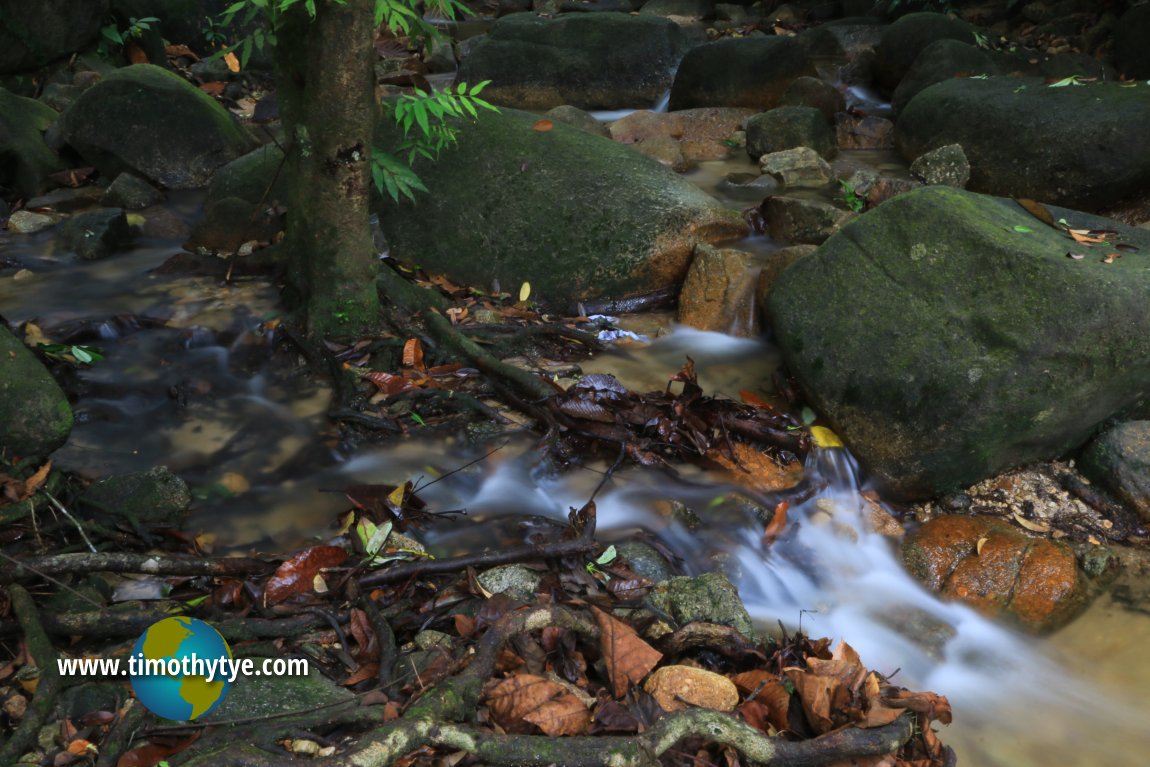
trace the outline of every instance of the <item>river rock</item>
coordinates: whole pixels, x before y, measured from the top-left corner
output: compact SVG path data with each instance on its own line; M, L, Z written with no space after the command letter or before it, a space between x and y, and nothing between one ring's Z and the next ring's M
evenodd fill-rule
M145 471L109 477L94 483L81 495L80 502L120 521L127 522L135 531L149 527L179 527L183 514L191 504L192 497L188 485L165 466L158 466Z
M714 0L648 0L641 6L640 15L652 15L689 21L697 21L715 17L715 5Z
M1143 520L1150 522L1150 421L1128 421L1108 429L1096 438L1083 453L1078 464L1081 471L1139 514Z
M655 586L649 594L649 600L654 608L672 617L679 626L696 621L730 626L749 639L754 639L754 629L750 617L735 588L725 576L719 573L707 573L702 575L673 577Z
M38 0L32 3L25 0L0 0L0 74L27 72L79 50L95 40L109 8L109 0Z
M820 244L841 228L847 222L854 218L855 214L825 202L803 198L780 196L773 196L764 201L761 208L767 230L773 238L786 243L797 244Z
M700 245L697 249L679 296L678 319L680 323L704 330L747 336L758 335L758 319L755 309L755 293L758 271L751 268L752 255L744 251Z
M813 149L803 146L763 155L759 158L761 172L776 178L788 187L822 188L832 179L832 170L829 164Z
M768 299L768 315L787 366L811 401L874 477L894 495L923 499L968 485L1012 466L1056 456L1083 443L1101 422L1150 393L1150 318L1144 308L1150 277L1137 258L1123 258L1104 264L1104 250L1085 248L1040 222L1012 201L940 186L927 186L896 196L845 226L813 255L796 262L781 275ZM1121 240L1150 253L1150 232L1056 207L1051 214L1078 226L1113 229ZM1071 251L1090 253L1082 261L1066 257Z
M270 203L286 200L287 188L287 175L283 172L284 156L282 151L272 143L256 149L220 167L214 174L208 187L208 201L235 197L253 204Z
M482 97L496 104L525 109L545 110L565 104L585 109L612 109L652 105L660 99L670 85L675 67L688 47L680 27L666 18L615 13L570 14L551 19L527 13L507 15L495 21L486 37L473 44L460 65L457 81L470 83L491 80Z
M149 183L129 173L121 173L113 181L105 191L100 201L105 206L122 208L130 210L138 210L160 203L164 198L164 194Z
M760 271L756 291L756 303L762 314L762 310L766 305L767 297L775 282L784 270L801 258L808 256L817 250L817 245L801 244L781 248L768 254Z
M119 208L102 208L77 214L67 219L60 228L60 241L63 246L79 255L83 260L98 260L125 249L131 245L133 236L124 211Z
M709 107L669 112L654 112L641 109L610 124L611 137L622 143L644 142L657 135L667 135L678 141L684 157L690 161L725 159L729 156L731 139L755 112L751 109Z
M739 238L748 231L740 213L726 208L660 164L618 144L559 123L544 133L533 129L538 116L506 108L461 126L458 146L444 151L439 162L417 162L415 169L430 191L412 203L383 202L379 217L393 256L449 275L454 281L488 288L495 279L504 289L516 290L523 281L531 282L533 298L567 308L579 301L635 297L678 285L684 279L695 244Z
M999 74L999 69L988 53L971 44L972 40L943 39L935 41L922 50L899 83L891 98L891 107L897 115L915 95L931 85L956 77L964 77Z
M725 38L693 48L682 59L672 85L669 106L670 111L709 106L745 107L763 111L772 109L789 86L799 77L817 75L803 44L791 37L773 36L767 37Z
M1140 83L1130 86L1104 82L1053 88L1034 78L993 77L986 79L952 79L922 90L903 110L896 125L896 143L901 154L910 161L936 147L960 143L971 163L970 189L1005 196L1030 198L1086 210L1099 210L1141 195L1150 184L1150 134L1143 127L1150 124L1150 85Z
M83 93L61 117L62 134L67 143L110 179L127 170L167 188L195 188L205 186L217 168L255 148L256 141L212 98L173 73L154 65L138 64L115 71Z
M66 442L73 423L73 413L64 392L40 362L4 324L0 321L0 452L9 460L46 457Z
M962 601L988 616L1002 618L1032 632L1049 632L1067 623L1079 614L1113 573L1104 571L1099 582L1092 582L1079 568L1074 551L1065 543L1032 537L1003 521L990 517L950 515L935 518L906 536L903 546L903 560L911 574L941 596Z
M570 105L562 105L549 110L544 116L554 121L562 122L594 135L610 137L610 131L607 125L586 111Z
M938 40L951 39L969 43L974 42L974 29L967 23L943 14L928 12L906 14L893 22L884 32L882 38L876 47L873 71L876 85L887 94L893 93L922 51Z
M1145 79L1150 77L1150 46L1146 45L1150 37L1150 5L1141 4L1131 8L1119 18L1113 37L1113 52L1115 63L1120 72L1131 78Z
M799 147L809 147L825 158L832 158L837 152L834 135L822 113L813 107L799 106L782 106L750 118L746 124L747 154L755 161L763 155Z
M0 187L6 187L22 197L30 197L40 192L45 185L48 174L61 170L66 166L44 142L43 133L55 121L57 114L49 107L35 100L18 96L0 87Z
M926 184L943 184L965 189L970 177L970 165L960 144L953 144L937 148L921 155L910 165L911 174Z
M832 84L816 77L800 77L793 82L781 96L778 103L779 107L788 106L796 106L811 107L820 111L829 123L835 119L835 115L845 109L845 98L842 92Z
M20 210L11 214L6 223L8 232L18 234L31 234L53 226L63 219L62 215L54 213L41 213L25 210Z
M836 125L836 143L840 149L886 149L894 147L894 123L888 119L870 115L859 116L842 114Z
M655 160L679 173L687 171L690 165L684 156L682 149L678 141L667 135L655 135L646 140L628 145L646 156Z

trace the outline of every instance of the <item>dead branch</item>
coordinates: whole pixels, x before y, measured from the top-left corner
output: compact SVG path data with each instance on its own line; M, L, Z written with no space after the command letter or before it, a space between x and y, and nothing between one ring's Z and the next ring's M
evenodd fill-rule
M11 736L0 748L0 764L14 764L23 753L35 745L41 726L46 722L54 707L63 682L57 667L57 654L40 620L39 613L31 596L23 587L13 584L7 588L13 610L23 631L28 655L40 671L35 693L21 723L16 727Z
M190 576L234 576L239 577L268 573L274 568L274 564L255 558L220 558L210 559L183 557L168 555L121 553L62 554L11 560L17 565L0 573L0 582L36 577L41 574L58 575L64 574L98 572L137 573L161 576L175 575Z

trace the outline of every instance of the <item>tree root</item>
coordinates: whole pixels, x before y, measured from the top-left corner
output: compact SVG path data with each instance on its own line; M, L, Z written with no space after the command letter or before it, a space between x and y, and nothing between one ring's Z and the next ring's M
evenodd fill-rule
M41 726L48 720L62 686L62 678L57 667L57 654L40 620L39 613L31 596L23 587L13 584L8 587L9 598L24 635L27 653L39 670L39 679L34 696L24 715L23 719L6 742L0 748L0 764L13 764L26 751L35 746Z

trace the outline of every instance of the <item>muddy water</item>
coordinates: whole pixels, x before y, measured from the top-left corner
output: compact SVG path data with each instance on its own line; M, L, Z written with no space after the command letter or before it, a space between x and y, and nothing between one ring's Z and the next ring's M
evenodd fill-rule
M34 275L14 280L12 269L0 274L0 310L12 323L33 320L52 338L80 333L107 352L107 359L80 374L85 393L76 406L78 424L57 465L93 477L166 463L191 482L198 498L188 526L215 536L217 550L289 548L326 533L345 501L333 490L352 482L400 482L421 476L429 480L477 456L478 449L449 439L432 443L409 437L386 449L343 454L324 417L330 396L324 387L282 362L260 325L279 313L276 288L256 281L225 286L211 279L158 276L151 271L179 248L175 241L151 241L107 261L81 264L54 250L49 234L20 239L0 232L6 256L23 262ZM644 530L661 538L697 573L721 559L764 626L780 620L818 635L848 638L870 666L895 675L895 681L950 696L957 721L942 737L957 748L962 764L996 767L1134 767L1150 760L1149 709L1150 584L1144 575L1124 583L1120 600L1104 597L1082 619L1050 639L1021 638L958 606L942 604L918 588L900 569L888 542L866 532L858 521L860 482L848 455L832 450L815 456L809 471L827 482L826 491L791 511L801 530L793 543L764 550L757 521L739 517L689 531L665 513L669 498L702 510L729 488L700 472L685 471L679 479L637 470L620 472L598 498L600 525L608 537ZM500 534L532 535L539 519L564 520L569 507L581 505L601 478L602 465L558 475L535 461L534 440L524 434L475 466L428 487L421 495L433 509L467 508L469 520L500 519ZM690 354L707 391L734 397L747 388L763 393L778 356L764 343L681 330L644 348L617 351L584 365L584 370L613 372L634 389L659 390ZM441 552L473 547L496 539L481 525L458 521L432 541ZM718 165L697 171L719 179L729 167ZM775 245L762 239L747 246L767 254ZM649 317L634 329L656 336Z

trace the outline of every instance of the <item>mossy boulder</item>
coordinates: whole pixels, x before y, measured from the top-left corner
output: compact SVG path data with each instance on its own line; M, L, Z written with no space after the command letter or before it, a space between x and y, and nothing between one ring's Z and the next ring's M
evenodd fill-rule
M0 455L7 459L35 457L43 458L61 446L67 439L73 424L73 413L64 392L40 362L4 324L0 321Z
M936 147L960 143L971 164L970 189L991 194L1029 198L1094 212L1144 194L1150 183L1150 120L1150 85L1139 83L1128 86L1110 82L1052 88L1036 78L991 77L986 79L951 79L921 90L901 111L894 136L900 153L910 161Z
M974 28L967 23L940 13L920 12L905 15L896 20L884 31L881 39L876 47L873 68L875 83L883 92L889 94L893 92L924 49L938 40L949 39L970 43L974 43Z
M751 159L756 162L764 155L800 147L811 148L824 158L829 159L834 157L838 150L834 134L822 113L817 108L806 106L782 106L749 118L746 127L746 150Z
M1062 454L1086 441L1101 422L1150 393L1150 312L1144 299L1150 288L1150 274L1135 256L1104 262L1108 248L1088 249L1028 214L1013 201L932 185L894 197L842 228L812 255L797 261L779 277L768 297L768 317L786 362L811 401L880 483L902 498L924 498L969 485L1009 467ZM1055 207L1052 214L1075 225L1116 230L1115 238L1150 253L1150 231Z
M654 105L670 85L676 67L687 48L687 40L678 25L665 18L614 13L569 14L550 19L529 12L505 16L494 23L485 38L475 43L460 65L456 81L471 83L492 80L482 96L496 104L526 109L544 110L566 104L585 109L611 109Z
M657 162L608 139L557 122L548 132L533 129L539 116L505 108L500 114L484 113L478 121L461 125L458 146L444 151L438 162L418 162L415 168L430 191L410 203L383 202L379 217L393 257L487 290L495 279L503 289L515 291L524 280L532 284L532 298L554 306L571 307L576 301L635 297L678 284L684 278L695 244L739 238L748 230L739 213L723 206Z
M891 98L892 109L897 115L914 96L929 86L956 77L966 77L999 74L999 67L988 53L967 41L951 39L944 39L933 42L922 51L900 81Z
M47 106L35 100L15 95L0 87L0 186L5 187L26 198L42 192L47 175L63 169L65 165L43 141L43 133L57 119L57 113Z
M670 111L707 106L745 107L763 111L774 108L782 96L797 78L817 74L804 45L792 37L765 37L724 38L694 48L683 57L672 86L669 104Z
M18 73L33 70L76 51L95 40L109 8L109 0L4 0L0 0L0 74Z
M109 179L126 170L167 188L197 188L206 185L217 168L255 148L257 141L209 96L170 71L150 64L139 64L115 71L84 92L61 117L61 130L64 140Z

